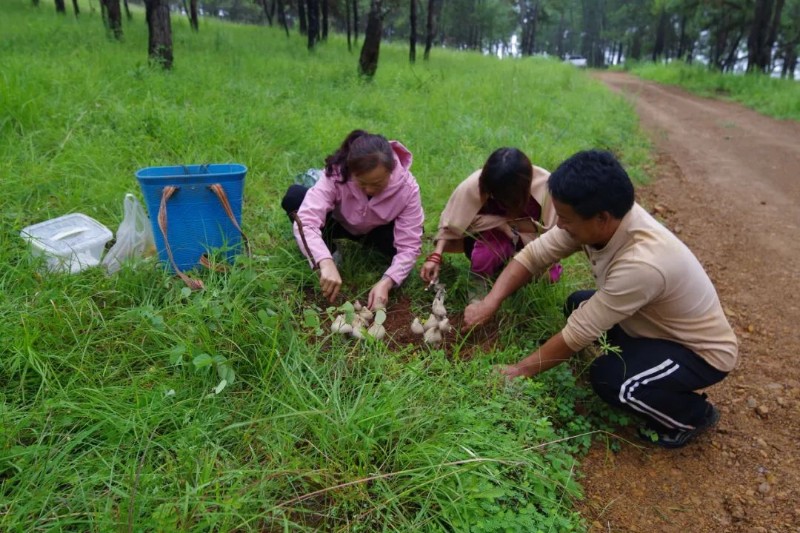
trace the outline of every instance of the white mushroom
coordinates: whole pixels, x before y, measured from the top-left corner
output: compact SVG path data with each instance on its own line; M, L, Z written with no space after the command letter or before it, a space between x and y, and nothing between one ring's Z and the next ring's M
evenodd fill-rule
M339 328L339 333L343 334L352 333L353 329L353 327L349 324L344 323L346 324L341 325L340 330Z
M433 328L426 331L424 335L424 341L429 344L437 344L442 341L442 337L441 333L438 328Z
M353 329L350 333L352 336L358 339L363 339L366 331L367 325L358 315L353 320Z
M433 302L432 308L433 314L440 318L444 318L446 316L447 312L445 307L440 299L436 298Z
M334 320L331 325L331 331L334 333L340 333L343 325L346 325L345 321L345 317L343 314L339 314Z
M411 326L411 331L415 334L420 335L424 334L425 330L418 318L415 318Z
M449 332L451 327L448 318L443 318L438 324L438 328L441 332L445 333Z
M384 326L382 324L374 323L369 329L367 333L371 336L378 340L383 339L386 333Z
M359 312L362 310L362 306L360 302L357 299L353 305L353 308L355 312Z
M358 312L358 315L367 323L372 320L374 315L373 314L368 308L364 307Z
M423 330L427 331L438 327L438 320L435 315L431 314L423 326Z

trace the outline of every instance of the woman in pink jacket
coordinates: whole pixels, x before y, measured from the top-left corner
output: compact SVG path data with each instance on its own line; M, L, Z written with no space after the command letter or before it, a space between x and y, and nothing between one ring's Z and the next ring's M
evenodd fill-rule
M307 258L314 269L319 268L321 288L325 297L333 303L343 283L333 256L337 249L332 240L343 238L357 241L380 252L391 259L391 264L380 279L370 290L367 304L370 309L385 307L390 289L400 285L408 276L420 253L424 218L418 184L409 170L413 156L401 143L361 130L355 130L350 133L336 152L326 158L324 172L311 188L292 184L282 200L282 206L294 223L294 234L301 251Z

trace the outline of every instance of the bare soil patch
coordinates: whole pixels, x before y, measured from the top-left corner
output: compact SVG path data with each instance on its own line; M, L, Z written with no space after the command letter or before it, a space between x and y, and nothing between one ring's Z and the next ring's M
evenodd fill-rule
M392 294L387 310L385 325L386 335L384 341L393 352L400 353L410 347L425 349L441 348L450 359L469 360L477 353L487 353L493 349L498 339L498 321L494 319L467 334L462 333L463 318L462 309L454 309L448 316L451 325L450 332L444 333L442 343L435 347L429 347L425 344L421 335L414 334L410 328L415 317L424 323L428 315L421 316L413 313L411 299L406 296L395 297ZM304 305L312 304L321 309L326 309L330 305L322 296L315 293L314 289L308 288L305 293ZM326 333L330 331L330 320L325 319L321 327ZM431 292L431 302L434 296Z
M617 454L596 443L583 466L583 481L587 493L581 509L593 531L738 532L777 532L800 531L800 451L800 301L800 245L800 123L774 120L734 104L696 97L676 88L661 86L619 73L599 73L595 76L633 101L640 116L642 128L650 135L658 153L653 184L638 190L639 200L660 218L695 252L715 283L724 308L740 342L740 363L727 379L707 391L712 402L719 406L723 416L718 427L683 449L671 451L625 444Z

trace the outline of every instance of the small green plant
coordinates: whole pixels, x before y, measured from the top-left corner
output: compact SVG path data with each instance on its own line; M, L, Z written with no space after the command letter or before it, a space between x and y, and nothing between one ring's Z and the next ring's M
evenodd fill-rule
M212 368L215 368L220 381L214 389L214 393L218 394L228 386L234 383L235 379L235 373L228 360L224 356L217 354L212 356L206 353L202 353L194 357L193 364L196 370L201 371Z

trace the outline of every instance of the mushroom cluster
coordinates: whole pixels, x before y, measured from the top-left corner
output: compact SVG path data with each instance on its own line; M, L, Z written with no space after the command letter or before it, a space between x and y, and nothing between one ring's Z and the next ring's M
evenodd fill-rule
M443 340L443 334L449 332L451 328L444 303L445 295L445 286L439 282L435 284L436 293L432 305L432 312L427 320L422 324L418 318L415 318L411 325L411 331L418 335L423 335L424 342L428 344L437 345Z
M348 334L358 339L362 339L368 336L380 340L385 337L386 331L383 325L386 319L386 311L382 308L378 308L374 313L368 308L356 301L354 304L346 302L337 309L331 308L331 310L340 312L332 322L331 329L332 333Z

